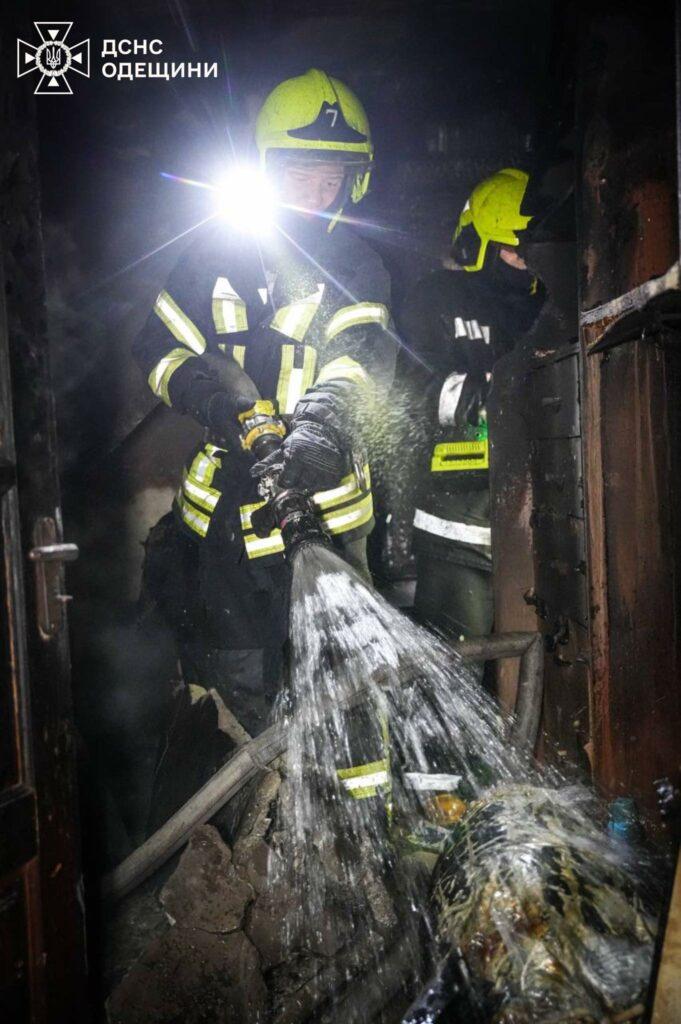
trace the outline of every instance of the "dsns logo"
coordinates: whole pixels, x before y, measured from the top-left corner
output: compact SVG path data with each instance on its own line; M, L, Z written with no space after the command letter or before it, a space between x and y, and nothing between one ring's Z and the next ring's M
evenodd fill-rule
M72 46L67 45L65 41L72 27L73 22L42 22L33 22L41 41L40 45L32 45L20 39L17 40L17 76L21 77L35 71L39 72L41 76L34 91L34 95L54 95L73 94L67 79L67 73L75 72L89 78L90 64L89 40L84 40Z

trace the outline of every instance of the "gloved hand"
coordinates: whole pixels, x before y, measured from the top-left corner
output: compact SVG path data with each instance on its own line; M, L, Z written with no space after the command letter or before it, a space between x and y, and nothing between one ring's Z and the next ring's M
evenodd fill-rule
M296 424L277 450L251 467L251 474L257 478L269 473L276 476L278 485L285 490L289 488L311 493L330 488L337 484L348 468L348 455L335 430L330 426L304 420Z

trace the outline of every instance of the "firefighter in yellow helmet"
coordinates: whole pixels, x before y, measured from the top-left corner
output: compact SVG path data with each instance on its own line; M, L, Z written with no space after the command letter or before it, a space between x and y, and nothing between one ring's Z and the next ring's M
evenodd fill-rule
M533 217L520 212L529 182L529 175L524 171L514 168L505 168L479 183L472 192L461 213L453 238L455 263L466 271L475 272L483 270L489 242L497 243L497 251L505 254L506 258L520 245L521 233L526 231ZM493 265L493 254L489 262Z
M325 528L341 555L366 572L366 539L374 524L369 472L364 453L369 412L376 395L390 387L396 357L389 308L389 278L377 254L342 220L342 209L367 194L374 152L368 120L360 101L345 84L317 69L279 84L266 99L257 118L255 136L261 167L276 190L275 230L265 238L215 222L205 228L176 264L135 344L134 355L155 396L171 408L200 422L205 438L185 465L172 509L151 532L143 581L175 632L185 683L215 688L252 735L262 730L280 683L287 635L290 571L278 529L262 538L255 533L250 516L264 502L257 488L261 472L277 475L280 486L304 491L313 499Z
M475 186L459 217L446 266L418 283L406 300L399 327L406 346L418 359L400 353L399 377L407 382L412 411L420 429L412 429L413 444L410 498L402 509L413 509L413 543L417 572L415 607L418 618L454 638L490 633L494 619L491 580L491 536L489 516L489 446L486 403L494 362L529 331L543 306L544 287L527 266L522 242L533 217L527 203L528 173L516 168L504 168Z

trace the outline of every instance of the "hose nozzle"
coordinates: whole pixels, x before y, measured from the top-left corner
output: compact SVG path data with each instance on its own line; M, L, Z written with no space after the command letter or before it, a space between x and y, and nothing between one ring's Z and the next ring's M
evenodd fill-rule
M288 489L273 495L267 503L254 511L251 516L251 523L257 536L266 537L276 528L280 528L285 548L286 556L290 559L301 546L308 543L329 544L329 539L323 528L317 512L310 497L299 491Z

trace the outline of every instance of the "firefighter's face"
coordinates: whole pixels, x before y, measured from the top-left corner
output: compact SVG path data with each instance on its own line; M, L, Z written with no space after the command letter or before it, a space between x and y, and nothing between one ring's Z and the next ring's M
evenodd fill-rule
M519 270L527 270L527 265L525 261L515 249L502 246L499 250L500 258L508 265Z
M311 216L331 208L337 199L343 184L345 173L342 163L331 161L324 163L302 161L298 162L291 161L282 168L278 183L279 198L283 203L294 207L307 216Z

